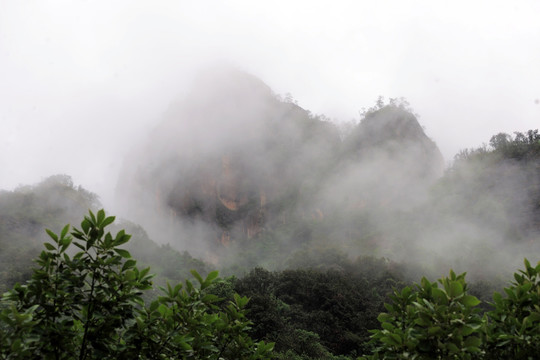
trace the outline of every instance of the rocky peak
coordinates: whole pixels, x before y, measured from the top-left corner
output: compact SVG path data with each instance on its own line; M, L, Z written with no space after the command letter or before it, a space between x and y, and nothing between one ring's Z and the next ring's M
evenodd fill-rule
M444 159L436 144L427 136L415 115L403 107L395 105L387 105L379 109L368 113L348 140L348 149L358 159L372 157L374 153L383 154L389 158L409 165L407 171L413 171L430 179L437 178L442 175L444 168Z

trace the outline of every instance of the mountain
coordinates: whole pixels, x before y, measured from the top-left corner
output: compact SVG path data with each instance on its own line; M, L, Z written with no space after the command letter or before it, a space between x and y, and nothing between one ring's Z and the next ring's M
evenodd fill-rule
M489 147L461 151L456 157L454 164L443 179L444 193L440 192L437 199L439 205L460 214L466 219L475 219L475 222L493 230L499 240L509 243L536 243L540 235L540 135L537 130L530 130L525 133L515 132L513 136L502 133L492 136Z
M389 157L410 162L406 168L407 172L414 171L419 176L427 180L432 180L441 176L444 169L444 160L442 155L434 141L427 137L414 114L403 106L397 105L388 105L367 113L364 118L347 141L349 149L360 158L372 157L374 152L383 152Z
M44 248L43 243L52 241L44 230L49 229L58 234L66 224L80 228L80 223L89 210L95 211L101 206L97 195L88 191L80 186L75 186L68 175L53 175L34 185L22 186L12 191L0 191L0 292L7 290L17 282L24 282L31 275L35 260ZM160 246L153 242L142 228L127 220L117 220L111 227L113 234L123 228L134 237L127 247L142 264L152 265L152 269L158 276L157 282L164 284L166 280L181 281L191 276L189 272L193 268L205 275L208 271L205 263L192 257L186 252L180 253L166 245Z
M218 247L259 238L264 233L305 221L322 220L337 207L343 207L342 198L356 198L360 189L372 195L386 191L385 198L398 191L418 198L442 172L443 160L437 147L424 133L416 118L406 108L393 104L384 106L369 114L345 139L341 139L336 125L321 116L315 116L291 101L284 101L260 80L248 74L230 69L202 75L195 83L192 92L186 99L171 106L153 133L126 160L118 186L118 195L130 217L147 228L154 239L199 249L204 254ZM304 235L295 234L289 241L301 243ZM174 229L165 234L163 229L172 225ZM367 196L355 202L370 202Z
M99 203L96 195L80 187L75 187L70 177L65 175L56 175L48 178L36 185L20 187L12 191L0 191L0 265L0 290L8 289L16 283L25 280L31 272L32 260L37 257L43 248L43 243L49 239L44 230L48 228L58 232L67 223L77 223L89 209L95 209Z

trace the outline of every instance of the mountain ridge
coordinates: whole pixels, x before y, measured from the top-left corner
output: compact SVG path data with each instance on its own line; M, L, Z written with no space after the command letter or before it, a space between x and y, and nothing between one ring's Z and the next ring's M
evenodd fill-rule
M326 200L310 198L310 188L332 188L331 179L342 170L350 175L351 169L373 166L363 153L371 152L378 161L384 156L387 166L396 167L399 162L406 167L400 176L407 174L410 184L418 180L409 176L421 177L422 186L426 187L442 174L443 160L438 147L425 134L416 117L404 108L393 105L384 106L366 116L347 138L342 140L336 125L321 117L316 116L292 102L284 101L272 93L271 89L258 79L248 74L234 71L205 76L202 82L195 84L193 93L170 109L144 146L144 154L136 155L126 165L129 181L119 179L120 197L128 204L135 198L150 200L145 204L128 205L127 208L151 208L170 215L181 222L201 222L215 234L206 242L226 245L241 238L252 239L268 228L283 223L284 217L307 216L324 217ZM148 214L131 214L144 225ZM389 129L394 131L392 139L388 138ZM393 179L390 183L393 187L398 179ZM377 140L385 146L377 146Z

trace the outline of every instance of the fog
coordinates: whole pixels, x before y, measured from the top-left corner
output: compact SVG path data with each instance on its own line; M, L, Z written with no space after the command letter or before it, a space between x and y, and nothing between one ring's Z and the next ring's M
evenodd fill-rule
M531 177L511 163L499 167L485 182L492 194L472 187L478 168L474 165L458 173L466 183L440 183L442 174L451 170L452 158L462 149L482 146L493 134L538 128L540 117L540 23L540 5L536 2L378 2L274 2L265 4L243 1L191 3L186 1L40 1L4 1L0 3L0 189L10 190L58 174L72 175L74 183L97 194L108 212L129 218L146 227L151 238L220 265L230 265L238 258L227 259L228 253L244 252L242 262L253 258L267 266L273 253L281 253L278 266L287 266L287 254L301 259L305 247L336 246L350 257L367 255L417 263L425 273L444 271L449 267L473 271L479 277L515 268L523 256L536 254L537 234L526 227L537 222L530 200ZM426 136L410 142L395 142L398 133L381 147L370 143L374 127L358 125L380 96L407 100L420 125L406 125L397 132L421 126ZM257 238L262 245L258 247L248 241ZM384 124L386 117L380 115L376 124Z
M118 196L121 212L146 228L151 238L158 243L168 243L178 250L186 250L218 267L248 268L261 264L274 269L300 266L319 253L341 251L349 259L364 256L382 257L407 264L412 278L425 274L437 276L452 267L458 271L469 271L473 280L503 278L526 256L532 258L538 253L538 185L534 166L528 168L525 162L484 160L460 162L445 170L445 161L435 142L428 137L407 103L399 100L381 101L365 113L360 122L345 131L325 117L312 114L298 106L293 99L281 97L259 79L236 68L218 66L200 73L186 97L170 106L159 123L125 159L118 184Z
M509 2L398 2L276 2L261 4L244 1L195 3L180 1L145 2L141 1L8 1L0 3L0 188L11 189L20 184L34 183L54 173L68 173L78 183L99 194L108 207L113 207L114 186L124 157L158 122L170 104L183 99L198 70L220 63L229 63L259 77L280 95L291 93L301 107L338 121L359 120L359 110L372 106L378 95L407 98L417 113L427 133L438 145L448 162L459 149L477 146L496 133L536 128L540 115L540 72L539 25L537 21L540 9L536 1Z

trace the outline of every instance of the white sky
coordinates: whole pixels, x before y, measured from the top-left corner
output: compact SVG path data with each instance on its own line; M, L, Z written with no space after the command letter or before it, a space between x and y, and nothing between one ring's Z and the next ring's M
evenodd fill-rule
M170 102L182 97L197 70L224 61L239 67L259 77L280 94L291 93L301 107L340 121L359 119L359 109L373 105L378 96L407 98L417 113L428 135L437 143L448 161L461 148L479 146L497 132L523 131L540 127L540 37L540 1L373 1L153 1L117 0L94 1L0 0L0 189L11 189L20 184L34 183L49 175L63 173L73 176L75 182L101 195L106 202L112 195L122 158L160 118Z

